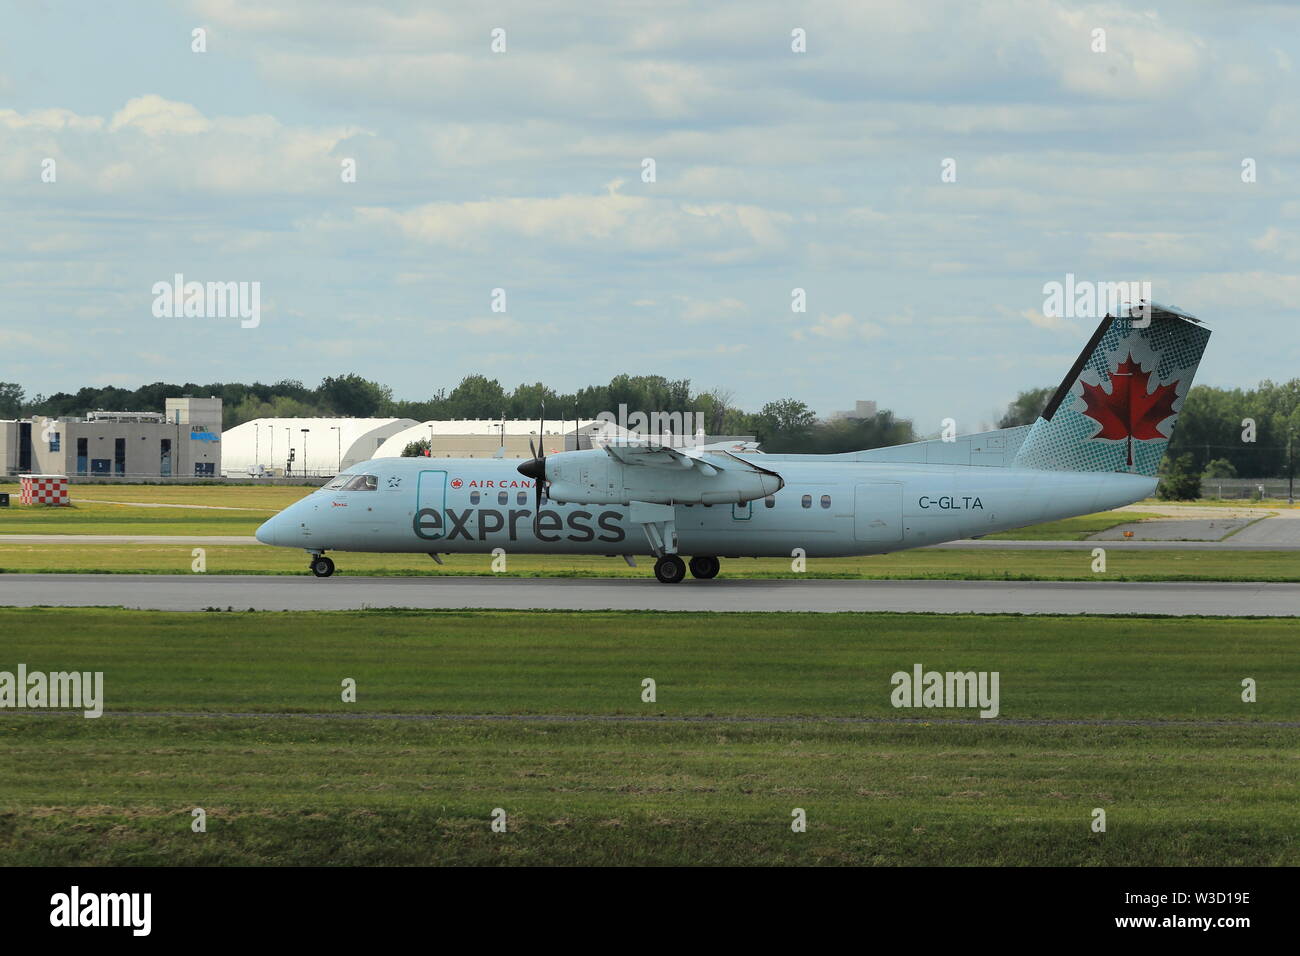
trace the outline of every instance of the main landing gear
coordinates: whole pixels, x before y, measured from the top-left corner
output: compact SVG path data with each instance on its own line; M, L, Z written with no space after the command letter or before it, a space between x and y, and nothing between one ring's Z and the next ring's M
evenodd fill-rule
M662 583L671 584L678 583L686 577L687 564L677 554L665 554L657 559L654 570L656 578ZM714 578L718 574L720 567L719 559L711 556L699 556L691 558L689 565L690 572L695 578L705 580Z
M717 557L707 556L697 556L690 559L689 568L691 573L695 578L705 580L714 578L720 570L720 562Z
M335 570L335 564L331 559L321 554L314 555L309 566L313 574L318 577L323 578L331 576Z
M668 584L679 583L686 576L686 566L680 557L674 554L666 554L658 558L655 564L654 573L659 582Z

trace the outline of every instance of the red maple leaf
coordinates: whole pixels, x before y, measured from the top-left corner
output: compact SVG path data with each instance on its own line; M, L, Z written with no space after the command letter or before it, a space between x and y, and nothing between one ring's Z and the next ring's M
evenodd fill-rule
M1110 375L1111 391L1083 382L1084 413L1098 422L1102 428L1092 437L1113 440L1128 440L1128 465L1132 466L1132 439L1147 440L1169 437L1158 428L1159 423L1174 414L1173 403L1177 395L1177 381L1164 385L1158 384L1153 391L1149 391L1151 373L1143 371L1131 354Z

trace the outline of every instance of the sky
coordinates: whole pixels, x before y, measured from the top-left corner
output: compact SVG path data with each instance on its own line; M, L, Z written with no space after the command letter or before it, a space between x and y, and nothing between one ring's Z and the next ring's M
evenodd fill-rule
M37 395L92 385L298 379L309 385L349 371L388 384L398 399L425 399L471 373L569 391L625 372L691 379L697 389L723 388L742 409L793 396L825 415L871 398L930 434L949 416L963 432L990 425L1018 390L1059 383L1097 320L1044 314L1045 283L1150 281L1153 299L1195 314L1216 330L1196 381L1229 388L1300 376L1300 7L1285 3L849 0L845 2L381 3L281 0L5 2L0 50L0 376ZM154 314L156 282L257 282L260 319ZM807 311L791 310L801 288Z

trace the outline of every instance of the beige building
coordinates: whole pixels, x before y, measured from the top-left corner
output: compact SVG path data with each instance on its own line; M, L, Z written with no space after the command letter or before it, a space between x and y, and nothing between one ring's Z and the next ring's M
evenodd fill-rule
M831 421L851 420L862 420L874 418L877 414L877 402L868 400L857 400L855 404L855 408L850 411L837 411L832 413Z
M166 400L165 413L92 411L83 418L44 418L0 422L0 449L5 454L0 469L6 474L37 473L66 475L70 477L220 477L221 471L222 399L185 397Z

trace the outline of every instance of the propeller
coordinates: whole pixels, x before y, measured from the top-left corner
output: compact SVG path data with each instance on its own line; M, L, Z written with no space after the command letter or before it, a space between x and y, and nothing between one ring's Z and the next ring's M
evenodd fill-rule
M529 444L533 458L517 466L517 471L526 477L533 479L535 491L534 531L536 535L542 502L543 484L546 479L545 464L544 434L545 410L543 401L541 408L541 416L539 420L538 439L538 444L535 449L531 437Z

